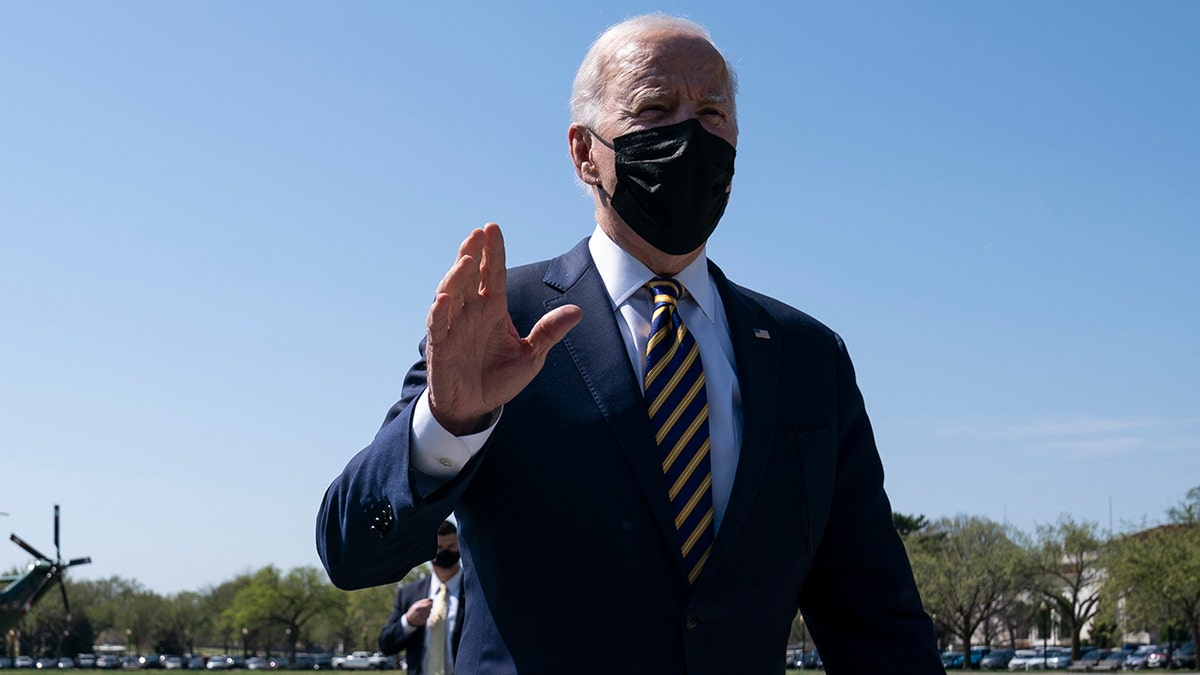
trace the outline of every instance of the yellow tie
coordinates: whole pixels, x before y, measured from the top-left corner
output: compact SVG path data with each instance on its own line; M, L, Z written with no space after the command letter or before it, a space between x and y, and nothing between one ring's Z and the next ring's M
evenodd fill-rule
M705 380L697 343L680 318L677 305L683 287L672 279L656 278L647 284L653 295L653 312L647 350L644 389L652 424L662 456L662 467L674 512L678 541L690 584L696 581L710 552L714 538L711 460Z
M446 622L448 599L448 590L445 584L439 581L428 623L429 636L427 661L429 675L446 675L447 671L446 664Z

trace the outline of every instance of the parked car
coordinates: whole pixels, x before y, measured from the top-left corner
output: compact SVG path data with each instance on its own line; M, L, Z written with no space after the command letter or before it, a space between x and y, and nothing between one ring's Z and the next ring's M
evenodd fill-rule
M1029 659L1025 664L1024 670L1052 670L1067 669L1071 664L1071 653L1070 649L1058 647L1048 647L1043 654L1040 650L1035 652L1035 656Z
M1036 658L1040 661L1041 657L1040 652L1029 649L1018 649L1010 660L1007 666L1009 670L1026 670L1026 666L1028 662Z
M1122 665L1122 669L1127 670L1137 670L1147 668L1146 662L1150 654L1158 650L1158 645L1141 645L1132 652L1127 655Z
M350 655L333 657L331 663L333 668L339 670L382 670L390 667L390 663L387 657L378 652L372 653L365 651L354 651Z
M1122 650L1113 650L1098 661L1092 670L1099 671L1113 671L1120 670L1130 652Z
M208 670L225 670L231 668L233 663L232 659L225 655L213 655L207 661L204 667Z
M94 667L97 669L117 669L121 668L121 660L118 656L107 654L105 655L97 656Z
M982 669L993 670L1006 669L1008 664L1015 655L1015 650L1009 649L994 649L980 659L979 666Z
M1197 664L1196 648L1194 642L1189 641L1180 646L1172 655L1171 660L1173 667L1178 668L1195 668Z
M1081 655L1080 659L1072 663L1067 669L1071 671L1089 671L1093 669L1098 662L1109 654L1113 650L1107 649L1093 649Z
M75 663L78 668L95 668L96 666L97 657L93 654L89 653L76 654Z
M1169 643L1167 644L1159 645L1157 649L1146 657L1146 667L1149 669L1166 669L1170 667L1170 662L1173 651L1178 649L1180 645L1178 643L1174 644Z
M70 657L62 657L57 660L56 668L61 669L74 669L76 666L75 661Z
M823 663L819 655L818 650L814 648L799 655L794 664L794 667L800 669L823 669Z
M970 662L970 668L975 669L979 668L982 658L992 650L988 647L975 647L971 649ZM962 651L956 652L947 652L953 654L948 664L943 660L944 665L949 669L962 669L964 661Z
M0 669L13 668L12 659L5 656L0 656Z

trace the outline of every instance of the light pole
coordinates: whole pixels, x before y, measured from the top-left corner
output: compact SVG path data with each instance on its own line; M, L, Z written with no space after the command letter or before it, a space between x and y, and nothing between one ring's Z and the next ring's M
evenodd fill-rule
M1040 614L1043 643L1043 670L1046 670L1047 658L1047 654L1046 652L1047 646L1048 619L1046 602L1043 600L1040 604Z
M800 664L799 662L800 669L804 669L806 666L806 634L805 636L806 629L804 617L800 616L801 640Z

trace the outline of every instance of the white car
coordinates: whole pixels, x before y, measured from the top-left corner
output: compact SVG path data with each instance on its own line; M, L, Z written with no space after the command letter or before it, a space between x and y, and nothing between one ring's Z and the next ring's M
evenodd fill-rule
M1039 650L1035 651L1035 656L1026 662L1025 670L1058 670L1065 669L1071 664L1071 650L1058 647L1048 647L1044 654Z
M373 654L366 651L356 651L347 656L333 657L332 664L334 669L382 670L390 668L390 662L388 658L379 652Z
M1028 663L1036 657L1039 661L1040 666L1041 653L1037 651L1028 649L1017 649L1014 656L1009 662L1008 667L1009 670L1026 670Z

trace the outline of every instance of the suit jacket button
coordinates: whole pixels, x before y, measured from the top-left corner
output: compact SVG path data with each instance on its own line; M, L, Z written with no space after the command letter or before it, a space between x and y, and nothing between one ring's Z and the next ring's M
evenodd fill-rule
M684 622L685 630L692 631L699 627L700 621L698 614L694 610L686 612Z
M385 498L379 498L372 500L364 505L369 522L369 528L377 535L383 539L392 527L394 520L392 504Z

